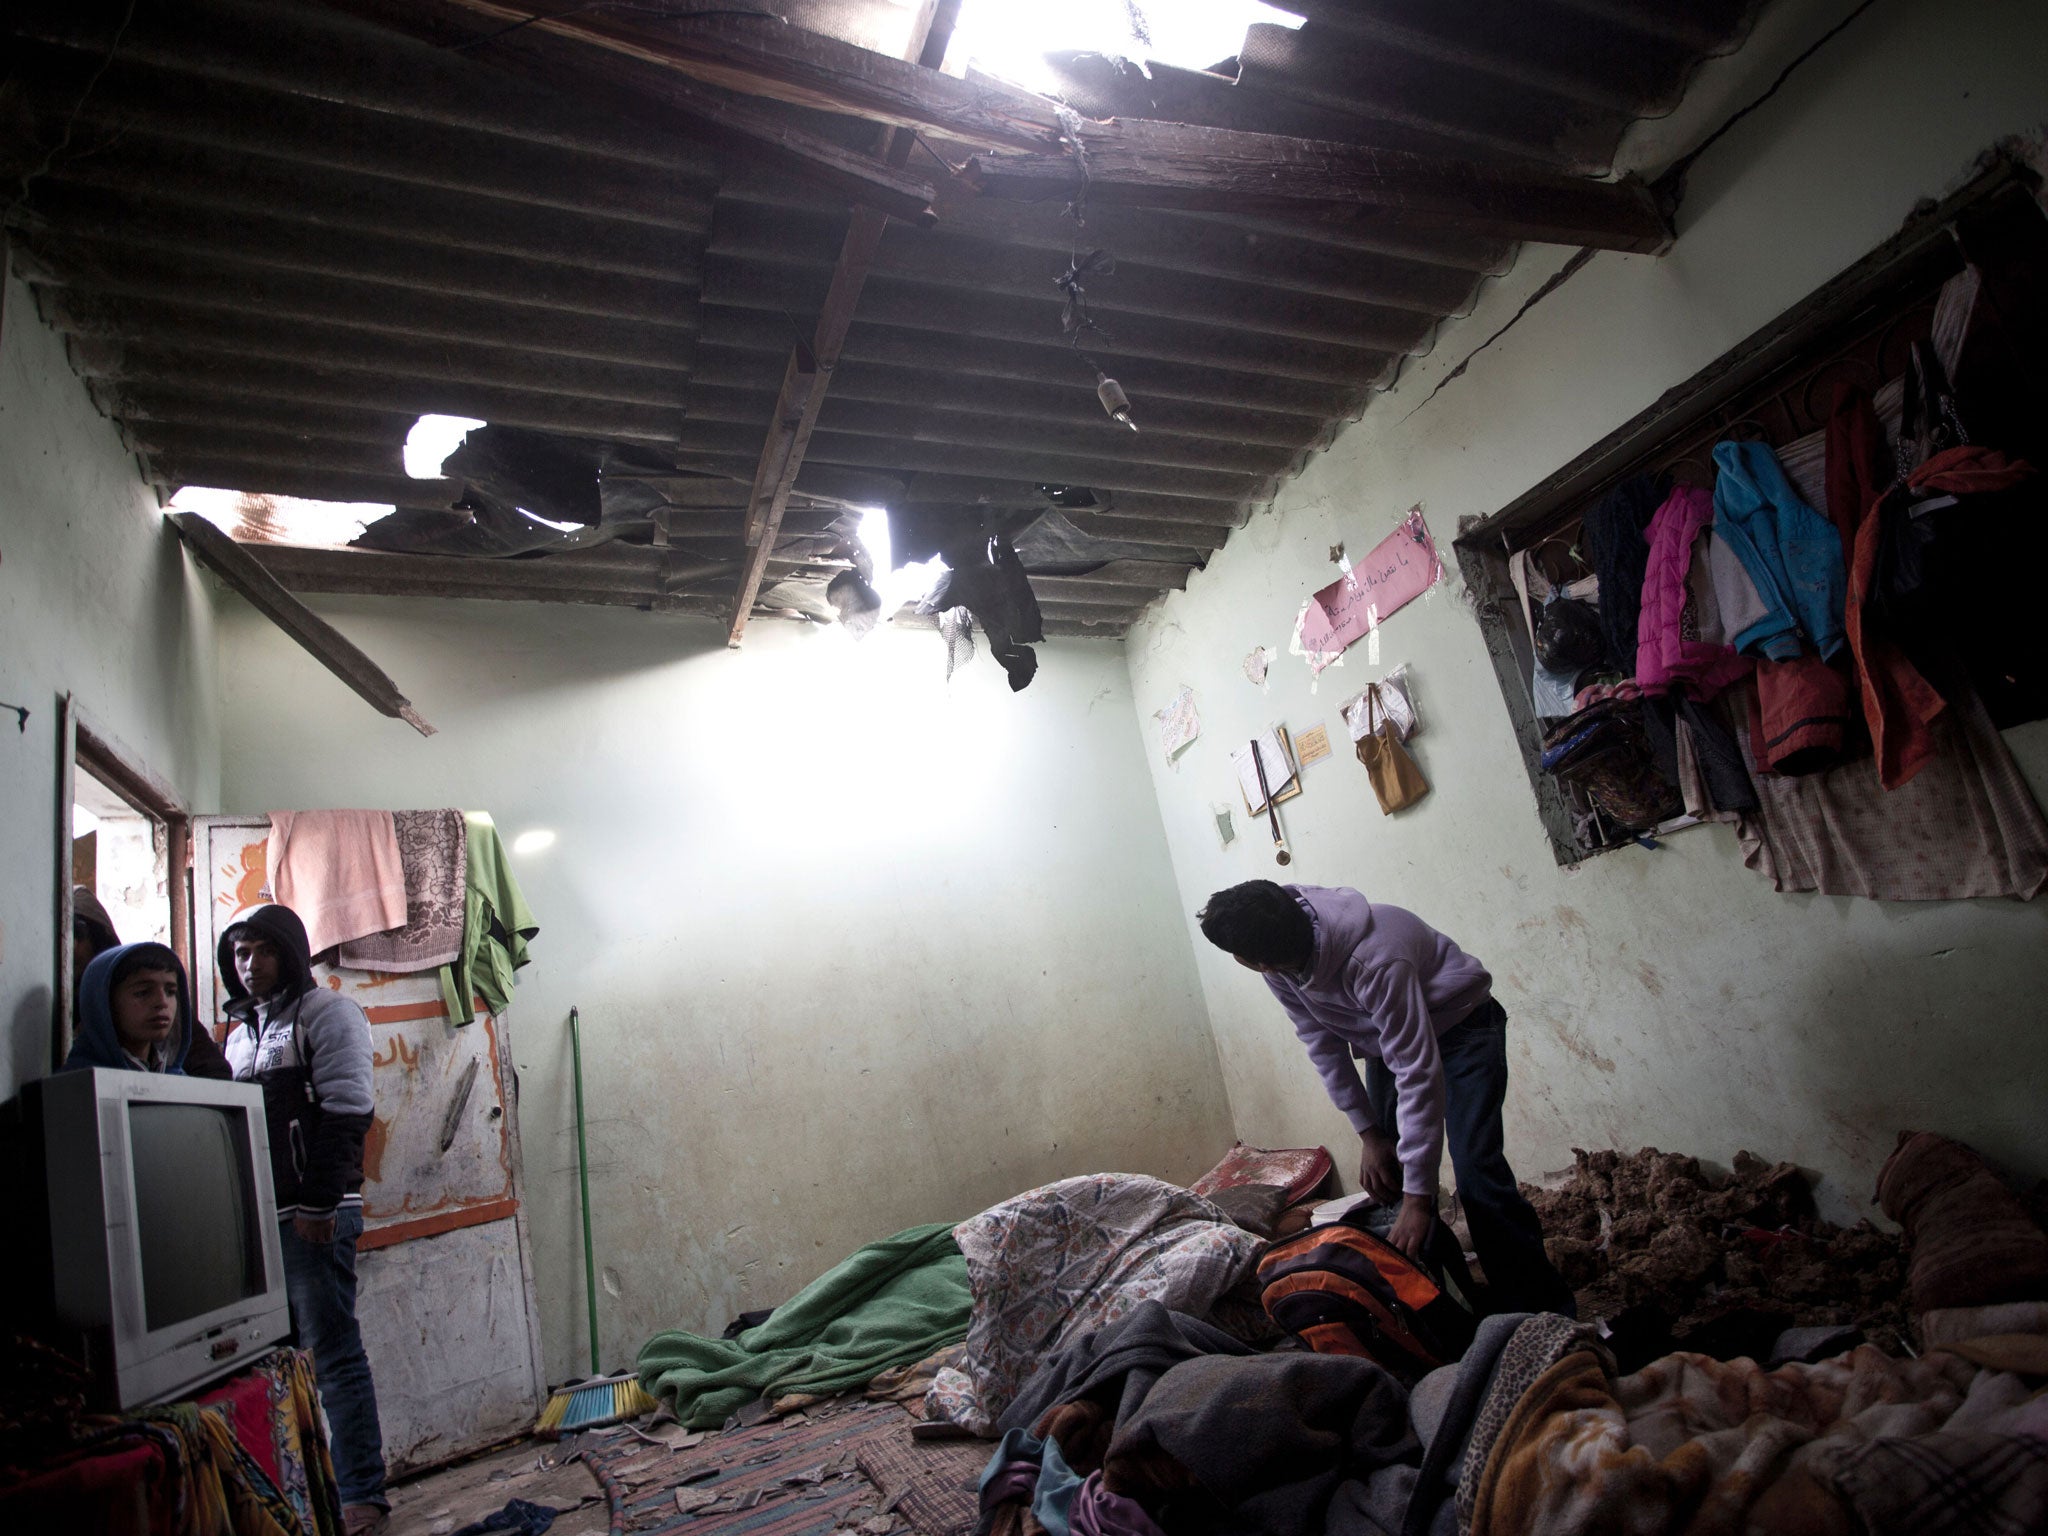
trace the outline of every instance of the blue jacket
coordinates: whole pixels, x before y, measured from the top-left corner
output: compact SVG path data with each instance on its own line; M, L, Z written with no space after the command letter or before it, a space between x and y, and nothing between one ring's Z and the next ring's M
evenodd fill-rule
M1802 633L1824 659L1831 659L1845 647L1846 572L1840 537L1834 526L1799 497L1770 448L1762 443L1723 441L1713 449L1718 472L1714 495L1716 536L1725 541L1749 575L1766 609L1766 615L1729 639L1739 652L1780 660L1794 660L1803 653Z
M110 998L113 973L123 957L139 951L154 951L163 963L149 968L175 970L179 980L179 1017L177 1029L167 1044L164 1073L183 1076L193 1034L193 1012L189 981L174 953L160 943L127 944L98 954L87 967L80 982L78 1029L62 1070L98 1067L136 1071L136 1064L123 1047L114 1028Z

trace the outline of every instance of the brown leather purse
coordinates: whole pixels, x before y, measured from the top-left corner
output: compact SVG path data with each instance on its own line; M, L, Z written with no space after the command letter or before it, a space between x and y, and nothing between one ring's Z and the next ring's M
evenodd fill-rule
M1367 771L1384 815L1409 807L1429 793L1430 784L1406 748L1383 705L1378 684L1370 684L1367 692L1368 732L1356 744L1356 755Z

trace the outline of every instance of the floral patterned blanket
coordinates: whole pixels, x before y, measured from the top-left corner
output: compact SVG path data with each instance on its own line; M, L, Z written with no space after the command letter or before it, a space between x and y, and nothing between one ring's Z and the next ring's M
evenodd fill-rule
M954 1236L968 1264L973 1303L963 1362L939 1373L926 1400L927 1417L958 1423L983 1436L993 1436L995 1422L1042 1361L1149 1300L1199 1317L1252 1271L1264 1243L1188 1190L1142 1175L1106 1173L1067 1179L1014 1197L955 1227Z

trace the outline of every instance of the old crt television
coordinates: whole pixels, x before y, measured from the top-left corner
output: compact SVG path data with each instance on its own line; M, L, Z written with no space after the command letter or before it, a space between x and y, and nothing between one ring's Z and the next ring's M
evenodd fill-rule
M96 1407L113 1412L184 1397L286 1339L290 1327L261 1090L256 1085L96 1068L61 1073L27 1085L9 1111L7 1129L9 1230L25 1240L10 1261L21 1323L88 1368Z

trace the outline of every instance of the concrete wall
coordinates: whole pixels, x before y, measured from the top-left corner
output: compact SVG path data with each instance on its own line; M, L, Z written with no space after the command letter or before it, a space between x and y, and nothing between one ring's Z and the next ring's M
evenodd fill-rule
M1174 768L1150 757L1186 914L1214 888L1276 872L1261 828L1220 850L1208 806L1231 793L1227 749L1263 724L1329 725L1341 755L1306 771L1306 793L1285 810L1298 858L1286 878L1353 886L1421 913L1490 964L1511 1015L1510 1153L1525 1176L1568 1164L1572 1147L1659 1145L1724 1161L1742 1147L1821 1170L1832 1209L1862 1208L1896 1127L1940 1128L2036 1173L2048 1170L2047 1076L2048 901L1901 905L1776 893L1742 866L1731 829L1689 829L1660 852L1623 851L1570 870L1554 866L1476 622L1450 582L1385 624L1381 663L1412 662L1427 730L1415 746L1436 791L1413 811L1383 819L1336 710L1376 672L1362 643L1313 689L1304 663L1284 654L1301 599L1336 576L1326 552L1339 539L1360 555L1419 501L1444 547L1463 517L1494 511L1890 235L1917 199L1950 191L2000 135L2038 134L2048 115L2048 8L1998 1L1884 0L1855 23L1696 165L1675 251L1660 259L1600 255L1424 405L1432 388L1561 265L1564 252L1535 247L1434 350L1129 640L1134 700L1142 724L1185 683L1197 688L1204 735ZM1199 965L1240 1137L1265 1144L1354 1145L1260 981L1197 939ZM2037 793L2048 793L2048 724L2010 734ZM1246 682L1240 660L1259 643L1282 651L1268 694ZM1847 8L1837 4L1794 17L1811 32Z
M0 890L0 1098L47 1069L50 1045L58 823L57 795L59 700L70 691L98 725L195 808L208 808L219 794L218 703L211 599L110 423L99 416L66 361L60 340L40 323L27 290L8 278L0 356L0 698L31 710L24 733L9 713L0 719L0 866L10 873Z
M512 1012L537 1274L551 1380L578 1366L584 1330L566 1012L582 1008L595 1210L608 1364L663 1326L716 1331L739 1310L776 1303L860 1244L917 1222L955 1219L1052 1177L1108 1169L1192 1179L1229 1144L1229 1119L1118 646L1053 642L1030 689L1014 696L985 653L948 683L936 634L882 630L855 644L840 631L757 622L736 654L705 620L532 605L331 598L314 604L389 671L441 733L428 741L367 711L246 606L224 599L225 807L249 813L277 807L458 805L492 811L507 839L552 832L552 845L514 857L541 931Z

